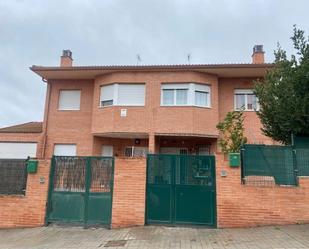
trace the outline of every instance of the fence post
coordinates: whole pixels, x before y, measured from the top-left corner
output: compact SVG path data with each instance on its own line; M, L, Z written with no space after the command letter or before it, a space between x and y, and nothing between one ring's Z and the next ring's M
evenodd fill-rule
M245 178L244 175L244 155L245 149L243 144L241 147L240 153L241 159L240 165L241 167L241 184L245 184L244 179Z
M296 186L300 185L299 184L298 173L297 158L296 154L297 152L295 147L293 143L292 147L293 163L293 170L295 181Z
M91 175L91 167L92 159L91 157L87 157L86 160L86 168L85 181L85 185L84 202L84 228L86 228L88 223L88 208L89 196L89 192L91 185L90 187Z

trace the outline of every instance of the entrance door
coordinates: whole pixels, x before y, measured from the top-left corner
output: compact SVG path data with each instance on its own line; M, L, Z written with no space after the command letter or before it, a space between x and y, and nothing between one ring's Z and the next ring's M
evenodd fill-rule
M150 224L155 223L184 224L199 224L203 225L216 226L216 212L215 157L211 156L179 155L148 155L147 164L147 178L146 223Z
M55 156L52 160L49 195L46 220L47 223L53 222L66 223L81 223L86 225L95 224L109 225L111 221L112 190L113 188L113 157L67 157Z

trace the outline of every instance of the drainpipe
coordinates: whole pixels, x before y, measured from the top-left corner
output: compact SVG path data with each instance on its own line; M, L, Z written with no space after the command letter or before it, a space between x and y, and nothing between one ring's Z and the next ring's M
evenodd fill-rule
M51 85L49 81L43 78L42 77L42 81L47 83L47 87L45 103L44 117L43 124L43 145L41 156L43 158L45 158L46 151L47 137L47 136L48 118L50 102L51 90Z

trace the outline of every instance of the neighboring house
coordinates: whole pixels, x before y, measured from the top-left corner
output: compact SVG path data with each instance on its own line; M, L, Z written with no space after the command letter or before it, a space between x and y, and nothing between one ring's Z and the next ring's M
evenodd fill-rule
M262 46L254 46L251 64L224 64L132 66L73 66L72 52L68 50L62 52L60 67L54 67L32 66L30 69L41 77L48 84L45 108L44 125L41 142L37 157L42 158L50 158L53 154L58 155L101 156L140 156L148 153L187 154L205 154L214 153L217 149L218 130L216 128L217 123L224 118L227 112L244 106L246 114L245 125L245 133L250 143L272 143L271 139L263 136L260 129L261 125L255 111L258 107L258 103L253 93L253 81L264 76L267 70L271 68L273 64L264 63L264 54Z
M40 148L42 148L42 144L39 143L42 141L42 122L31 122L23 124L17 125L0 129L0 159L24 159L28 157L28 156L32 157L36 157L41 153Z

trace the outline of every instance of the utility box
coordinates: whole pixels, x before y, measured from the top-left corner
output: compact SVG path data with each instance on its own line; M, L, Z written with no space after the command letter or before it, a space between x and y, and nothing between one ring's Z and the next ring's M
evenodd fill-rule
M30 160L28 161L27 162L27 172L31 174L36 173L37 171L38 165L38 161L36 160Z
M229 153L229 163L231 167L239 167L240 165L240 153Z

